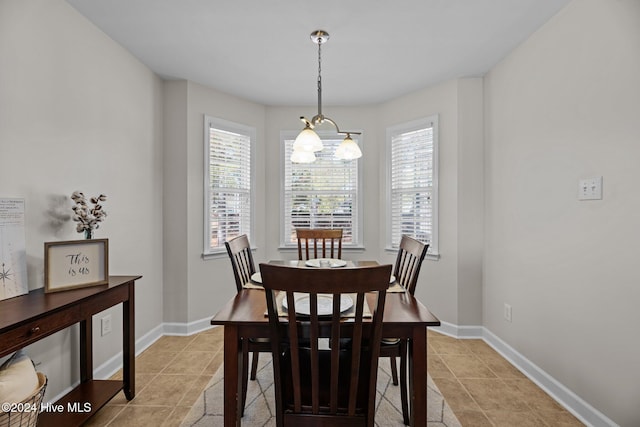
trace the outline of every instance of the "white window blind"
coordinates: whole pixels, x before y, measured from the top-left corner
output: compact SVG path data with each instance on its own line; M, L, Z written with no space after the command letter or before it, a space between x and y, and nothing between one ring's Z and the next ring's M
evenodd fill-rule
M433 117L428 119L397 126L388 130L388 136L390 163L390 200L389 207L390 229L388 247L397 248L403 233L422 241L430 243L429 254L437 254L437 213L436 206L437 198L436 173L437 167L436 132L437 118Z
M243 234L251 235L252 204L251 183L252 176L251 163L251 148L254 132L252 128L216 119L205 117L205 144L206 148L205 183L205 254L225 251L224 242L230 239Z
M316 161L308 164L292 163L290 159L294 138L284 138L283 162L284 166L283 205L283 231L282 240L284 245L297 244L295 228L343 228L343 248L359 244L358 218L359 204L358 199L359 185L358 160L345 161L334 159L334 151L344 138L338 136L328 137L320 134L324 147L321 152L316 152Z

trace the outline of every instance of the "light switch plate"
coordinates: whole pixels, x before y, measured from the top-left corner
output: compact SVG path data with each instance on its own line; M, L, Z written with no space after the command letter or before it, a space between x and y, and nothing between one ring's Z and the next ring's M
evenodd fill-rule
M579 180L578 191L578 200L602 200L602 188L603 176L598 176L600 177L596 177L581 179Z

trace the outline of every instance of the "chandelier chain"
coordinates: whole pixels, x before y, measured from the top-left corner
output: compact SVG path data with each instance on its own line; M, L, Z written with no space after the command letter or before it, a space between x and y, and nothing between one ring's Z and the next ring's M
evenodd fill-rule
M322 93L321 70L321 50L322 40L318 38L318 77L317 81L318 97L318 116L319 114L321 121L322 119Z

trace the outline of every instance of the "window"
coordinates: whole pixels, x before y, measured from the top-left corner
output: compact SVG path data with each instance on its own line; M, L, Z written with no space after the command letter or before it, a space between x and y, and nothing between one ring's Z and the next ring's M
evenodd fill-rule
M333 155L337 147L345 137L334 133L318 133L324 145L324 150L315 153L317 158L315 162L306 164L292 163L290 159L293 143L297 133L283 132L281 136L283 143L282 157L283 165L283 198L281 242L282 247L297 245L295 228L343 228L343 248L361 246L360 216L361 208L359 193L361 184L358 160L345 161L335 159ZM361 146L361 134L358 139L351 137Z
M438 116L432 116L427 118L387 128L388 180L388 214L387 248L397 249L402 235L406 234L419 240L429 243L428 255L438 257L437 218L437 169L438 161L437 154Z
M204 255L220 253L226 253L224 242L230 239L243 234L251 235L252 217L252 148L255 137L255 129L243 125L205 116L205 166L204 205L205 209L204 220Z

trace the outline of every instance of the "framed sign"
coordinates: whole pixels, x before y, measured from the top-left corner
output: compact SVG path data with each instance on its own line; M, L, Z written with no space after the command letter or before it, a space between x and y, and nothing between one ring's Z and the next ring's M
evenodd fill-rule
M108 283L108 239L90 239L82 240L51 242L45 242L45 250L44 259L45 267L44 271L45 287L45 292L56 292L76 288L100 285Z

